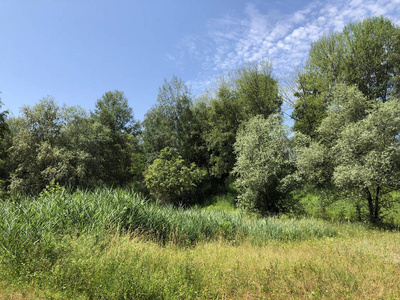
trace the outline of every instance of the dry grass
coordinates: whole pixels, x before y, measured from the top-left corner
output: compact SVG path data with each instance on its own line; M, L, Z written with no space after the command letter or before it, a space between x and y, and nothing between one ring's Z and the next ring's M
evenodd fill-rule
M279 244L258 248L250 246L231 247L224 244L205 244L193 250L193 263L196 269L200 269L204 277L205 286L219 288L213 292L227 299L238 298L260 299L265 298L280 299L297 298L348 299L400 299L400 266L399 262L400 252L400 234L379 233L360 238L342 239L328 239L324 241L317 241L292 244ZM209 270L215 270L210 275Z

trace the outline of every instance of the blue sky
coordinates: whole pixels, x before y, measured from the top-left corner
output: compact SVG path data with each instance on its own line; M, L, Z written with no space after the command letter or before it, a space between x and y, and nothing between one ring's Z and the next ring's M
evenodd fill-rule
M5 108L17 116L22 105L33 105L48 95L54 97L58 104L79 105L88 110L93 110L97 99L107 91L116 89L124 92L137 118L142 120L148 109L156 103L158 88L174 74L191 86L194 96L202 93L220 75L237 68L246 62L267 59L271 60L276 78L286 78L291 71L305 61L311 43L326 33L340 30L351 21L357 21L369 16L386 16L395 24L400 25L400 0L277 1L199 0L139 0L0 0L0 96Z

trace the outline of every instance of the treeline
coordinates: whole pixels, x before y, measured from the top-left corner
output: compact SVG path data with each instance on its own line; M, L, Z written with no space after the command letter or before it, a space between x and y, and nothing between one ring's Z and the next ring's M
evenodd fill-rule
M238 204L244 208L264 214L299 210L293 191L305 191L311 188L323 198L348 197L360 211L366 208L370 222L379 222L382 218L382 209L392 205L390 194L400 187L400 76L400 29L389 20L381 17L350 24L341 32L326 35L312 44L307 63L297 74L292 87L294 96L287 100L293 105L293 133L283 123L282 108L283 100L277 79L272 76L272 66L266 61L246 65L215 82L215 89L195 98L183 81L174 77L159 88L157 102L146 114L143 122L137 122L123 92L110 90L97 100L94 111L88 112L79 107L58 106L53 98L45 98L33 107L23 107L21 117L7 119L7 112L0 113L0 171L3 195L15 193L38 194L51 184L72 189L92 189L100 186L129 187L147 194L161 202L188 205L200 202L215 191L220 191L228 178L233 179L239 192Z

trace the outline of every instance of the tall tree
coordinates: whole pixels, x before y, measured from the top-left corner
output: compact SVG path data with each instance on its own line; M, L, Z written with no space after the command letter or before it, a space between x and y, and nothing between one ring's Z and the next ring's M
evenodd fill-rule
M235 92L227 86L221 85L217 93L216 98L211 101L211 106L209 110L209 117L208 121L209 127L207 132L204 132L206 141L210 152L210 163L213 176L218 177L224 176L229 174L233 167L235 162L235 157L233 147L239 127L244 118L243 114L243 110L237 97Z
M145 152L149 155L149 162L156 158L161 150L167 147L174 149L188 163L192 161L192 126L193 116L191 108L192 104L191 94L189 89L183 81L174 76L171 81L165 80L163 85L159 89L157 104L150 109L147 113L143 122L144 127L143 140Z
M290 156L288 137L288 131L283 124L282 116L278 114L273 114L266 119L260 115L251 118L239 132L237 136L237 140L234 146L237 159L233 172L237 175L236 184L240 191L238 204L247 209L262 213L262 214L275 213L284 210L287 203L287 195L281 188L281 181L292 169L292 164Z
M283 101L279 94L277 80L272 75L272 66L269 61L265 60L258 63L248 63L238 69L234 75L233 83L236 94L240 101L244 109L246 119L249 119L257 115L261 115L267 118L270 115L274 113L280 112Z
M353 197L361 197L368 208L370 222L377 222L381 220L382 207L386 202L385 195L400 187L400 103L399 99L394 98L384 102L369 101L355 86L351 87L339 85L334 90L333 101L328 110L327 117L323 119L317 131L320 138L298 148L296 152L297 158L296 162L297 172L292 176L305 179L305 181L320 190L329 189L332 185L343 192L352 193Z
M116 90L107 92L101 98L97 100L96 107L92 115L92 120L105 128L108 142L98 146L102 150L95 155L101 162L100 166L101 168L102 180L109 185L122 185L127 183L132 180L132 176L131 172L133 163L141 163L137 161L132 161L139 149L138 136L140 128L140 124L134 119L133 110L128 104L128 100L122 92Z
M0 113L0 191L5 190L7 185L6 181L7 181L9 176L8 159L8 152L7 150L9 146L9 142L7 136L9 136L10 131L9 128L7 121L8 111L3 111L1 112ZM0 99L0 109L3 105L3 104Z
M138 122L134 119L133 109L129 107L128 100L125 96L123 92L117 90L113 91L109 91L104 94L102 98L98 99L95 105L95 109L92 115L99 123L105 126L115 133L137 133L140 127Z
M35 193L39 192L49 183L53 180L60 181L70 176L64 154L57 144L60 139L61 130L64 122L60 112L60 108L52 98L44 98L39 103L32 107L26 106L21 109L22 113L22 117L18 120L18 131L13 137L13 141L10 150L13 169L11 176L11 190L26 193Z
M210 102L208 131L205 132L205 136L211 155L211 161L213 174L218 177L226 175L232 170L236 160L233 148L236 139L236 135L241 125L256 115L260 115L266 118L270 115L281 111L282 98L279 96L277 80L273 78L271 65L267 61L263 61L257 64L247 64L233 73L231 77L226 77L221 79L220 84L216 92L216 97Z
M342 32L329 35L323 37L311 45L309 57L303 72L299 73L297 80L298 91L295 95L297 99L292 116L295 121L294 129L315 138L316 129L326 115L327 109L332 99L332 90L337 83L342 82L350 86L356 85L368 100L386 102L392 93L394 96L399 85L400 44L398 40L400 29L389 20L382 17L372 17L359 22L347 25Z
M362 93L370 100L379 100L385 102L390 98L390 93L396 84L392 79L399 75L398 70L400 59L394 57L400 54L400 46L395 37L399 35L400 28L392 23L389 19L382 17L375 17L366 19L360 22L350 24L344 28L343 33L346 50L343 66L344 66L344 80L347 85L355 84Z

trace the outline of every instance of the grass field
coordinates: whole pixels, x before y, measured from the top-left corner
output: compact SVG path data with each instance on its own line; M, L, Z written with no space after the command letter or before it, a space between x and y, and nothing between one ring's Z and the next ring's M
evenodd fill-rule
M400 299L400 233L368 228L360 224L334 223L312 219L271 218L259 219L237 212L226 212L220 209L195 209L187 210L158 206L147 202L137 195L122 191L100 190L92 193L79 192L73 195L62 192L35 199L21 198L14 203L2 203L0 210L1 223L0 250L0 299L291 299Z

